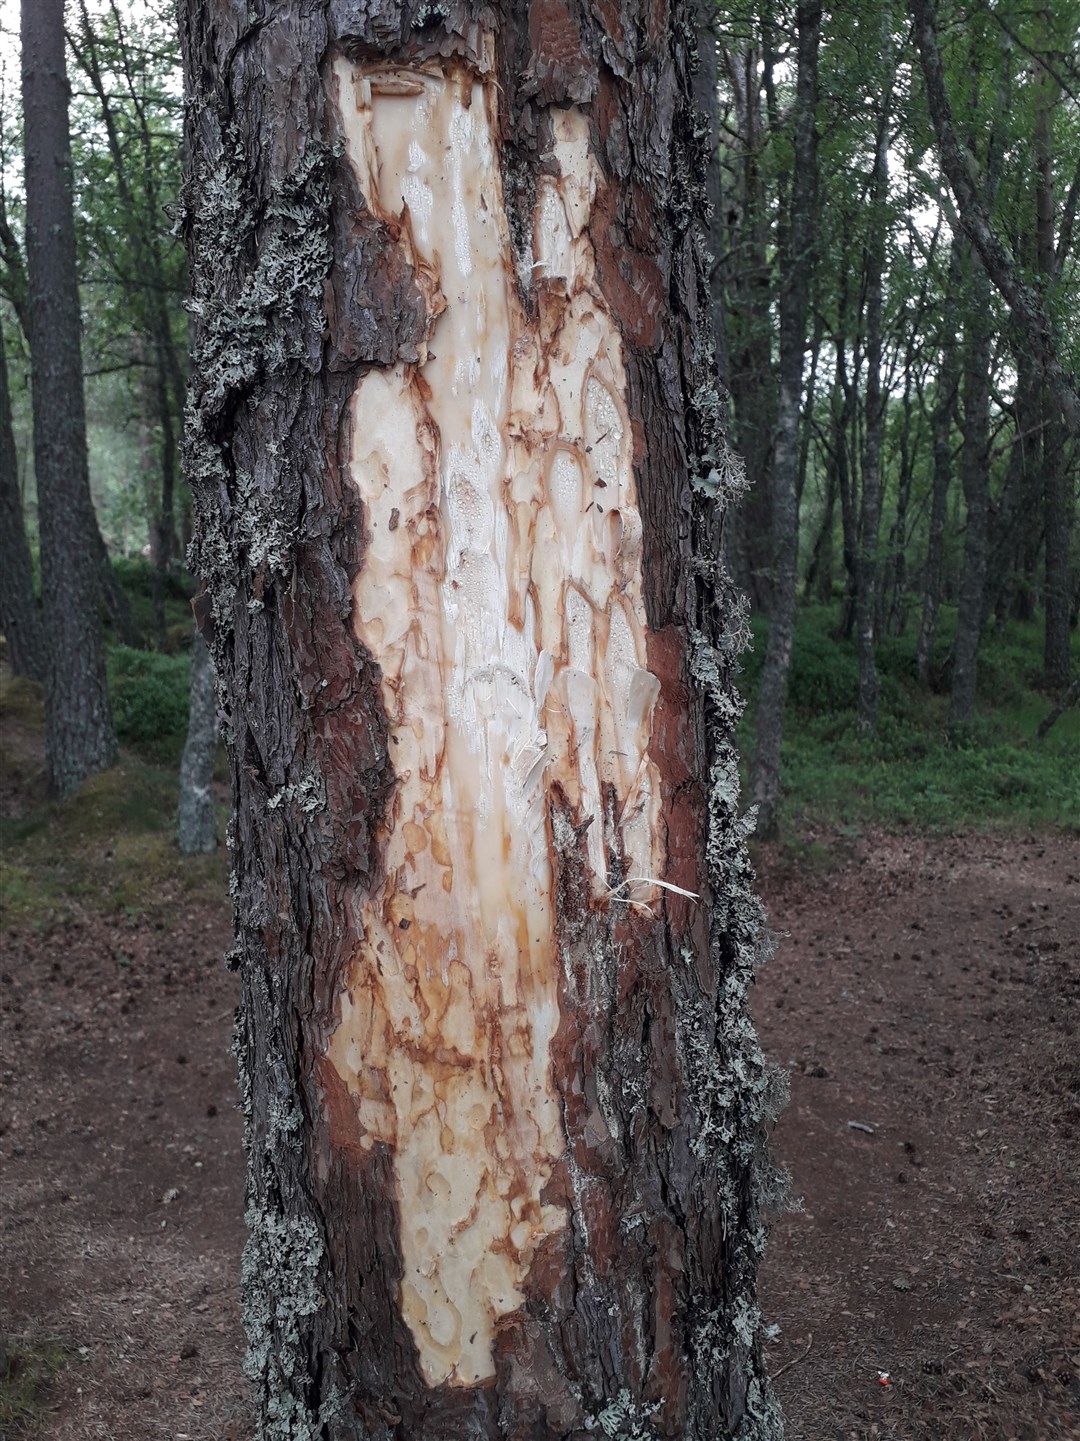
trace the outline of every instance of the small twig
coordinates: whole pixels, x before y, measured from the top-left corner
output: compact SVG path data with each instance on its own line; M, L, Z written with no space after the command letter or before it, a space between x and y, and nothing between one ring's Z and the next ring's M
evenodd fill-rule
M770 1373L770 1378L774 1381L788 1370L805 1360L810 1353L814 1338L811 1332L804 1352L794 1358L776 1370Z

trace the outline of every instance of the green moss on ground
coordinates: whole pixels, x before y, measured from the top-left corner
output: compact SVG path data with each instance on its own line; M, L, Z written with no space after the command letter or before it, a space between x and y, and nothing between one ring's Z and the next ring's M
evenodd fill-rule
M47 1403L50 1385L70 1360L67 1351L59 1342L46 1340L30 1344L7 1339L0 1342L0 1436L14 1441L37 1436Z
M200 897L218 901L226 894L228 860L223 846L208 856L182 857L176 847L177 766L184 733L167 732L164 738L148 733L141 751L125 746L118 766L90 778L75 796L62 803L47 797L42 759L44 718L40 686L5 675L0 678L0 773L4 778L4 803L0 817L0 915L5 925L42 924L87 908L103 915L120 911L167 916L176 905ZM224 836L226 814L219 814L219 835ZM146 716L147 706L135 706L135 713ZM149 657L153 665L169 657Z
M1052 698L1039 689L1042 643L1040 625L1013 623L1000 635L987 635L979 655L978 714L963 736L951 735L948 724L947 664L956 615L945 611L934 662L944 690L929 694L916 683L916 626L905 637L887 637L879 643L880 719L875 735L862 735L855 724L856 667L853 646L835 638L837 607L813 606L800 611L794 649L782 755L783 778L782 833L796 847L817 827L842 831L869 825L943 832L965 829L1049 826L1080 830L1080 711L1065 712L1044 739L1036 740L1036 728L1051 708ZM752 754L755 702L768 628L759 617L753 622L754 647L745 660L742 681L750 704L739 731L744 759Z

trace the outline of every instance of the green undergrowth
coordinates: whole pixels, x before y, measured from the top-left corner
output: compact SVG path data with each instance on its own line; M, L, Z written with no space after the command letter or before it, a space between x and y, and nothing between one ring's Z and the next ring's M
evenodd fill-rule
M0 1437L14 1441L37 1436L47 1404L51 1384L71 1359L67 1351L59 1342L18 1343L0 1338Z
M948 722L948 658L956 615L945 612L933 667L939 689L928 693L916 683L916 632L879 641L880 711L876 733L864 736L856 727L856 664L853 645L836 638L837 608L818 606L800 610L794 647L782 755L783 800L780 831L797 847L820 826L842 835L867 825L946 832L959 829L1046 826L1080 830L1080 711L1066 711L1041 741L1034 735L1053 701L1039 686L1043 639L1038 624L1013 623L1002 634L986 636L979 657L977 716L964 734L951 734ZM767 639L767 625L759 618L753 622L754 646L745 658L741 683L749 700L739 738L745 758L752 754L755 698Z
M80 911L168 916L177 905L199 899L219 900L225 895L227 862L223 846L208 856L182 857L176 847L177 765L184 732L175 728L176 697L182 687L186 725L186 658L164 673L159 663L171 659L134 652L109 659L110 688L122 743L119 763L108 771L90 777L76 795L63 803L47 798L42 757L44 720L40 686L0 676L0 771L5 779L0 820L0 920L4 925L43 924ZM153 735L152 715L169 726L164 735ZM219 814L219 835L224 835L225 813Z
M110 563L114 575L127 599L133 623L144 645L151 648L155 645L157 635L153 593L154 580L150 561L142 557L113 557ZM189 646L192 627L190 599L195 587L192 578L184 571L168 574L164 581L163 603L168 651L175 652Z

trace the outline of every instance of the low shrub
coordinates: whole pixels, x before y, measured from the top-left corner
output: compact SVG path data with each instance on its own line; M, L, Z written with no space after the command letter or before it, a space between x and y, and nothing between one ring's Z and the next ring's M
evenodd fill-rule
M109 687L117 736L120 741L157 755L172 753L181 746L186 732L189 700L189 656L173 656L116 645L108 654Z

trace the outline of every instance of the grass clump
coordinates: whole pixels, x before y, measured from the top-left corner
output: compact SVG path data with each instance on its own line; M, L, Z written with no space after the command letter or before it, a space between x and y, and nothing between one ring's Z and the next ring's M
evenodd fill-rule
M68 1353L58 1341L44 1341L31 1345L27 1343L16 1344L11 1339L0 1336L0 1438L30 1438L38 1434L51 1383L68 1362Z
M178 792L175 776L125 753L117 767L89 778L74 798L62 802L40 799L19 815L0 817L0 911L8 925L53 920L85 907L106 914L120 911L167 916L175 905L199 895L216 899L225 893L227 864L224 848L205 856L180 857L173 837Z
M121 743L137 747L143 755L163 761L178 760L186 733L189 703L189 657L115 646L108 653L108 683L117 737Z
M798 833L823 825L839 831L868 824L939 831L1012 825L1080 828L1080 712L1066 712L1042 741L1034 736L1052 701L1037 689L1041 659L1041 630L1037 624L1012 624L1002 634L985 636L979 658L978 713L973 724L959 736L949 733L947 694L926 692L916 682L916 633L882 639L877 651L880 687L878 727L870 736L856 728L856 665L853 646L837 637L837 608L816 605L800 611L795 638L782 754L783 822ZM743 680L749 703L740 734L743 755L752 756L755 703L768 625L759 618L754 621L754 649L747 658ZM945 613L935 664L939 675L947 671L948 643L956 616Z
M47 797L43 757L44 712L40 685L0 675L0 774L3 778L3 805L0 814L0 915L5 925L39 924L88 909L105 914L124 911L167 917L176 904L199 898L218 901L226 891L227 857L223 847L207 856L181 857L174 840L178 793L177 760L186 724L186 685L154 664L170 658L130 652L138 663L110 660L111 674L119 677L118 691L128 707L129 727L122 735L147 737L140 749L123 748L118 766L89 778L74 797L62 802ZM164 737L153 734L150 716L163 717L171 728ZM178 691L185 698L181 724L177 700ZM219 818L219 833L224 833L224 813Z

